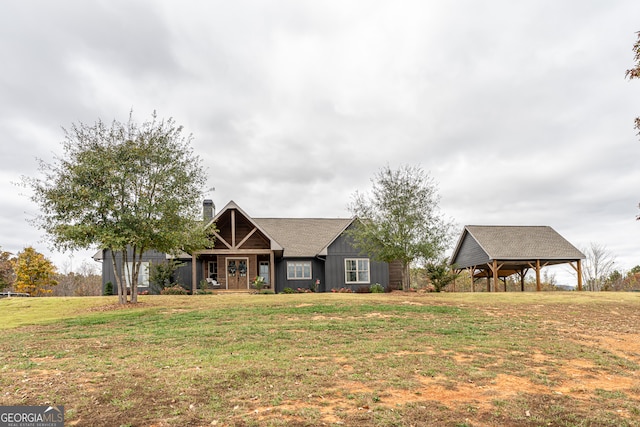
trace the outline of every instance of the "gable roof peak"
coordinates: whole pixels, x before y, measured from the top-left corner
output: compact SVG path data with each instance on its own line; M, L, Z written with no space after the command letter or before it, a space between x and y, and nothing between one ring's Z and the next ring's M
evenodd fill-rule
M282 250L283 248L276 238L272 235L266 230L253 218L249 215L232 200L230 200L212 219L207 225L208 226L216 222L221 218L223 214L230 210L235 210L243 216L254 226L267 237L270 241L271 249L276 250Z

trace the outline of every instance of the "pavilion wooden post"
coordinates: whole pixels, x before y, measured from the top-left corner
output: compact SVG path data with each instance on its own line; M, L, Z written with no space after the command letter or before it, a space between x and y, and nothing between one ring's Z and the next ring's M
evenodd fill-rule
M582 275L581 261L579 258L577 261L577 279L578 291L582 291L583 290Z
M540 270L540 261L538 258L536 261L536 289L538 292L541 291L541 287Z
M578 292L583 290L582 271L581 265L581 261L579 258L576 262L576 266L575 267L573 263L570 263L571 267L576 271L577 277L577 288Z
M475 272L475 266L471 267L468 268L468 269L470 273L471 283L471 291L474 292L475 292L475 280L474 276Z
M521 292L524 292L525 288L525 277L528 271L528 269L523 269L518 272L518 275L520 278Z
M488 291L496 292L499 288L499 270L502 266L504 264L498 265L497 260L494 259L492 263L488 265L492 272L492 275L493 279L491 282L489 275L487 274L488 287ZM492 286L490 285L491 283L492 281Z

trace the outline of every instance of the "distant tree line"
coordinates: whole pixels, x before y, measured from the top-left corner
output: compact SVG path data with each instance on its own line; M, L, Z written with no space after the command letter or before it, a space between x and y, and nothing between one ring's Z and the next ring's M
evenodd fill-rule
M0 250L0 292L27 293L31 296L82 296L101 295L101 277L96 273L94 268L86 262L81 265L77 272L59 273L55 265L42 254L30 246L25 248L14 256L11 252Z

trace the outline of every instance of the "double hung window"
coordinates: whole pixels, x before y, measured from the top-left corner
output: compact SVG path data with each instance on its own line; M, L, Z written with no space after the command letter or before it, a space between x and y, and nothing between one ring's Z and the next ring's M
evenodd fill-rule
M287 261L287 280L296 280L311 279L312 277L311 265L311 261Z
M350 284L366 284L370 282L369 267L369 259L365 258L357 258L355 259L345 259L345 283Z

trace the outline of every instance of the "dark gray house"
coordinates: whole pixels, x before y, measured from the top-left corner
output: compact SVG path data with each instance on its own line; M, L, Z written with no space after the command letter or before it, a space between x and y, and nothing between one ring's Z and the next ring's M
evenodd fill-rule
M262 277L268 286L276 292L281 292L286 288L314 288L319 292L329 292L333 289L348 288L355 290L360 287L378 283L384 286L400 284L400 278L396 269L383 262L378 262L358 251L345 231L353 226L355 219L331 218L252 218L231 200L219 213L214 215L211 201L204 201L204 220L217 226L215 248L197 251L190 254L183 254L178 258L185 264L176 271L178 282L187 287L194 293L202 281L208 282L212 288L223 290L249 290L256 276ZM151 263L166 262L170 257L166 254L150 251L144 254L142 272L138 285L141 292L149 286L148 267ZM116 283L111 266L111 254L104 250L97 258L101 258L103 262L102 274L104 287L107 282Z

